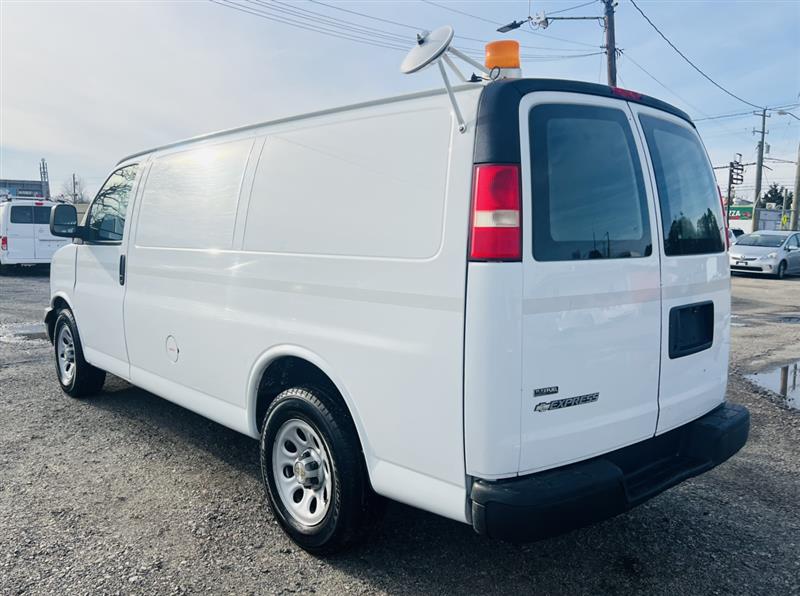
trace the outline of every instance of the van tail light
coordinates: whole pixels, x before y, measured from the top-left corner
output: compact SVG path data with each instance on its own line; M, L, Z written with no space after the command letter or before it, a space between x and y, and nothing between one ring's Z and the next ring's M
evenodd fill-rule
M0 236L0 250L7 251L8 249L8 240L6 236L2 236L1 238Z
M521 261L521 253L520 167L515 164L482 164L474 166L473 179L473 193L469 258L475 261Z
M722 209L722 217L724 224L724 231L726 251L730 248L729 226L727 216L727 207L723 198L720 187L717 186L719 196Z

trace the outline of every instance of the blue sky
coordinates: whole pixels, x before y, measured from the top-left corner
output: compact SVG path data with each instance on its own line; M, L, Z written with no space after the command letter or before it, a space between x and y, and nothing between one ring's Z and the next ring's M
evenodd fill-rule
M47 158L54 193L76 171L93 192L120 157L141 149L205 132L338 105L442 86L434 70L407 76L398 71L403 51L334 38L232 10L206 1L160 2L16 2L0 0L0 177L37 179L39 158ZM800 103L800 1L704 2L640 0L638 5L683 52L719 83L753 104L772 106ZM528 47L523 54L554 57L523 62L524 75L606 82L604 55L564 59L559 57L599 51L603 32L595 21L554 22L545 32L521 31L499 35L490 23L420 1L394 2L335 2L336 6L404 24L429 28L451 23L458 35L480 39L515 38ZM628 0L621 0L617 9L617 44L624 52L619 62L619 85L661 98L688 111L694 118L749 111L750 107L724 94L690 68L648 25ZM697 123L715 164L727 163L735 152L743 153L745 162L754 161L756 140L750 131L760 123L754 115ZM774 114L768 121L770 157L795 160L800 139L800 120ZM406 36L410 46L415 31L396 25L370 20L305 0L284 0L283 9L312 11L382 30L381 36ZM493 21L506 22L528 15L528 2L443 2L437 3ZM770 162L764 181L793 184L794 165ZM581 0L534 2L532 12L552 12L580 4ZM601 15L603 5L595 3L560 15ZM753 192L753 167L749 168L740 194L750 197ZM477 42L460 39L456 47L478 48ZM256 9L254 0L234 0Z

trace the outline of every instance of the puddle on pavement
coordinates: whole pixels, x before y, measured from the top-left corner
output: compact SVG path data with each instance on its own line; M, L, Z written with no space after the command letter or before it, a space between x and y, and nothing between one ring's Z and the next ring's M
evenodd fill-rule
M779 394L786 398L787 405L794 409L800 409L800 361L771 371L763 373L758 373L747 375L748 379L758 385Z

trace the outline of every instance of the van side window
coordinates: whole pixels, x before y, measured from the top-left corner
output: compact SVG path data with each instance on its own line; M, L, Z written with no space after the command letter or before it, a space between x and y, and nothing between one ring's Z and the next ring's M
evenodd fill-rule
M136 177L138 165L130 165L117 170L110 176L96 196L91 206L87 220L87 226L89 233L87 240L105 243L121 243L125 222L130 193Z
M34 224L49 224L50 217L51 207L40 206L36 206L34 209Z
M253 142L252 138L213 145L205 145L157 157L153 161L141 199L141 206L135 238L136 246L149 247L196 249L230 249L232 245L241 184Z
M11 206L10 223L19 224L33 224L33 208L30 206Z
M545 104L533 108L530 119L532 190L533 251L536 261L550 261L643 257L651 255L652 245L646 192L634 137L626 114L619 109L578 105Z
M665 254L671 256L714 253L724 251L723 229L721 207L716 181L702 145L694 132L682 126L656 117L641 115L640 120L651 156L656 180L662 218Z

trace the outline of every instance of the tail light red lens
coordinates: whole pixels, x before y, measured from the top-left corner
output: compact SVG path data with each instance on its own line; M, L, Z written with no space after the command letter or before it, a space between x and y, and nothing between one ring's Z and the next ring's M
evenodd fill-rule
M0 250L8 251L8 240L6 236L2 236L1 238L0 236Z
M475 166L473 176L472 224L470 242L470 259L480 261L521 261L520 169L516 164L483 164Z
M612 94L622 98L637 101L641 100L642 94L634 91L618 87L611 87Z

